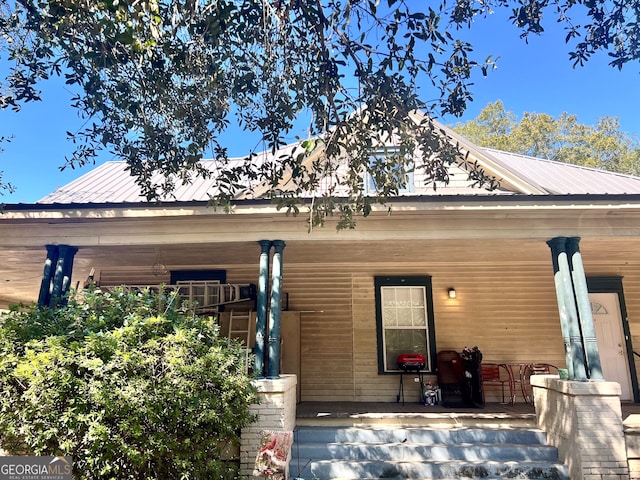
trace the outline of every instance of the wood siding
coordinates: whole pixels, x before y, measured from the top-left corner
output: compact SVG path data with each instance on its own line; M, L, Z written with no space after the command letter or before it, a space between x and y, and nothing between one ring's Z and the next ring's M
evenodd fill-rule
M283 289L289 310L300 312L300 400L305 401L371 401L396 402L400 377L395 374L378 375L374 275L427 275L432 277L436 349L461 351L464 346L479 346L486 362L511 363L548 362L562 368L565 362L549 248L542 241L533 251L513 251L514 243L497 243L490 248L478 244L475 251L445 253L447 248L415 249L413 261L395 261L376 254L375 250L361 251L356 244L340 247L353 249L353 262L314 262L311 247L308 261L287 262L287 247L283 257ZM588 276L622 276L631 333L636 349L640 350L640 260L615 258L587 243L582 255ZM127 283L156 283L169 280L156 277L149 268L123 267L118 269L103 268L100 273L101 282L110 284ZM256 252L254 264L217 263L198 267L226 270L228 283L257 283L258 257ZM405 375L405 397L408 402L419 400L418 389L412 375ZM487 401L500 401L500 387L487 388ZM457 299L448 299L447 288L456 287ZM173 264L168 269L188 269L185 265ZM343 260L349 252L342 250L335 255ZM426 380L435 381L435 376L426 376ZM518 391L518 402L523 400Z

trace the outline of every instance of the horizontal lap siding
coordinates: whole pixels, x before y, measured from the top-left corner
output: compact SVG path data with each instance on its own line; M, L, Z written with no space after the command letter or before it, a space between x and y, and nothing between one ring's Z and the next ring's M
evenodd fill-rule
M449 263L441 259L417 258L414 263L290 264L284 258L283 292L288 295L289 309L302 312L300 316L301 351L300 384L302 401L376 401L395 402L400 378L396 375L378 375L374 275L427 275L432 277L434 310L437 350L460 350L465 346L478 346L483 353L485 362L512 363L547 362L563 368L565 364L551 260L502 264L494 261L462 262ZM636 350L640 352L640 277L638 265L619 261L611 264L602 259L583 258L587 276L622 276L631 333ZM101 272L101 279L110 284L129 283L158 283L159 279L150 269L121 268ZM257 265L217 265L206 268L225 268L229 283L257 283ZM407 401L418 401L418 390L411 374L405 377L405 397ZM501 396L499 388L487 387L487 401L499 401ZM447 288L454 286L458 296L454 301L447 297ZM426 380L436 380L431 375Z
M464 346L479 346L486 362L547 362L560 365L564 362L562 338L560 330L551 264L514 266L507 268L491 264L455 265L433 262L421 264L360 266L352 266L353 273L354 361L355 388L357 401L396 401L399 388L399 375L378 375L375 312L375 296L373 277L379 275L427 275L432 277L436 341L436 349L461 351ZM404 388L406 401L417 401L420 395L414 375L405 375ZM494 401L501 399L501 392L491 387L487 387L487 400ZM454 301L448 298L447 289L455 286L458 296ZM435 381L436 376L426 375L424 380Z
M485 361L523 363L543 361L556 364L564 361L562 341L552 269L549 261L549 265L504 266L480 265L469 268L464 266L448 267L434 278L434 298L438 349L451 349L460 351L464 346L479 346ZM446 290L448 285L456 287L457 297L454 301L446 297ZM445 277L449 285L441 283Z
M283 277L284 290L289 294L289 309L301 312L300 328L301 344L301 400L321 400L354 401L354 385L352 368L353 360L353 330L351 305L352 295L351 274L331 266L320 266L286 265Z
M158 275L153 273L153 268L150 266L146 268L134 267L121 267L117 269L104 269L99 272L99 284L102 286L117 286L126 284L131 285L156 285L164 283L167 284L170 282L170 274L168 273Z
M354 317L354 374L356 386L355 390L358 401L379 401L381 397L386 398L395 398L398 388L396 375L378 375L377 335L376 330L375 305L375 291L372 273L356 272L353 276L354 299L353 303Z

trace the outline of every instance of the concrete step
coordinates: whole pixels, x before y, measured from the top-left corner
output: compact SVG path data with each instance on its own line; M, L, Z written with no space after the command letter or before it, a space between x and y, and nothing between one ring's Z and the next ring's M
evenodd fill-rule
M470 461L479 461L489 459L500 461L528 461L535 459L541 461L558 462L557 448L544 445L501 444L483 443L437 444L431 445L404 443L369 444L363 443L305 443L300 445L296 452L303 463L314 460L348 459L355 460L414 461L418 462L427 459L434 461L461 460Z
M546 444L546 434L542 430L530 428L496 429L470 428L463 427L453 428L429 428L411 427L407 428L355 427L339 428L327 427L297 427L295 434L296 442L331 443L345 442L374 443L399 443L428 444L457 443L503 443L526 444Z
M291 464L291 478L300 478L305 480L368 479L382 478L391 479L466 479L482 478L486 480L491 479L538 479L569 480L568 471L564 465L545 462L509 462L481 461L475 462L453 461L442 462L436 461L407 462L397 461L364 461L342 460L325 460L310 462L298 472L295 460Z
M321 426L296 428L289 477L307 480L396 478L413 479L519 478L568 480L567 467L559 462L556 448L546 445L546 433L536 428L481 428L459 427L454 428L436 427L384 427L377 425L359 428Z

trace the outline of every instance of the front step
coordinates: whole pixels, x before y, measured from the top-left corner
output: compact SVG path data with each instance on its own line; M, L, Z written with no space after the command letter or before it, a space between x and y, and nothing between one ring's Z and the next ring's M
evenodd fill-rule
M442 479L524 479L569 480L567 469L562 466L552 466L546 463L534 462L467 462L457 461L439 462L433 461L411 462L371 461L361 462L324 460L313 463L307 474L305 469L301 475L292 473L290 478L307 480L340 479Z
M432 428L324 427L298 427L295 433L290 470L290 478L313 479L361 479L386 478L425 479L468 478L569 479L566 467L558 461L556 448L545 445L546 435L538 429L488 429L460 427L456 428Z

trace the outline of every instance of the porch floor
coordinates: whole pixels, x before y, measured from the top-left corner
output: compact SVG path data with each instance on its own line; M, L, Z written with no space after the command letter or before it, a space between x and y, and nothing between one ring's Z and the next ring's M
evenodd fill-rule
M299 421L327 419L383 419L387 418L422 419L444 417L506 418L535 420L535 411L533 406L526 403L517 403L513 405L497 403L488 403L482 408L452 408L441 406L426 406L419 403L407 402L405 404L389 402L319 402L305 401L297 404L297 412L296 416ZM623 420L633 414L640 414L640 404L623 402L621 406Z

